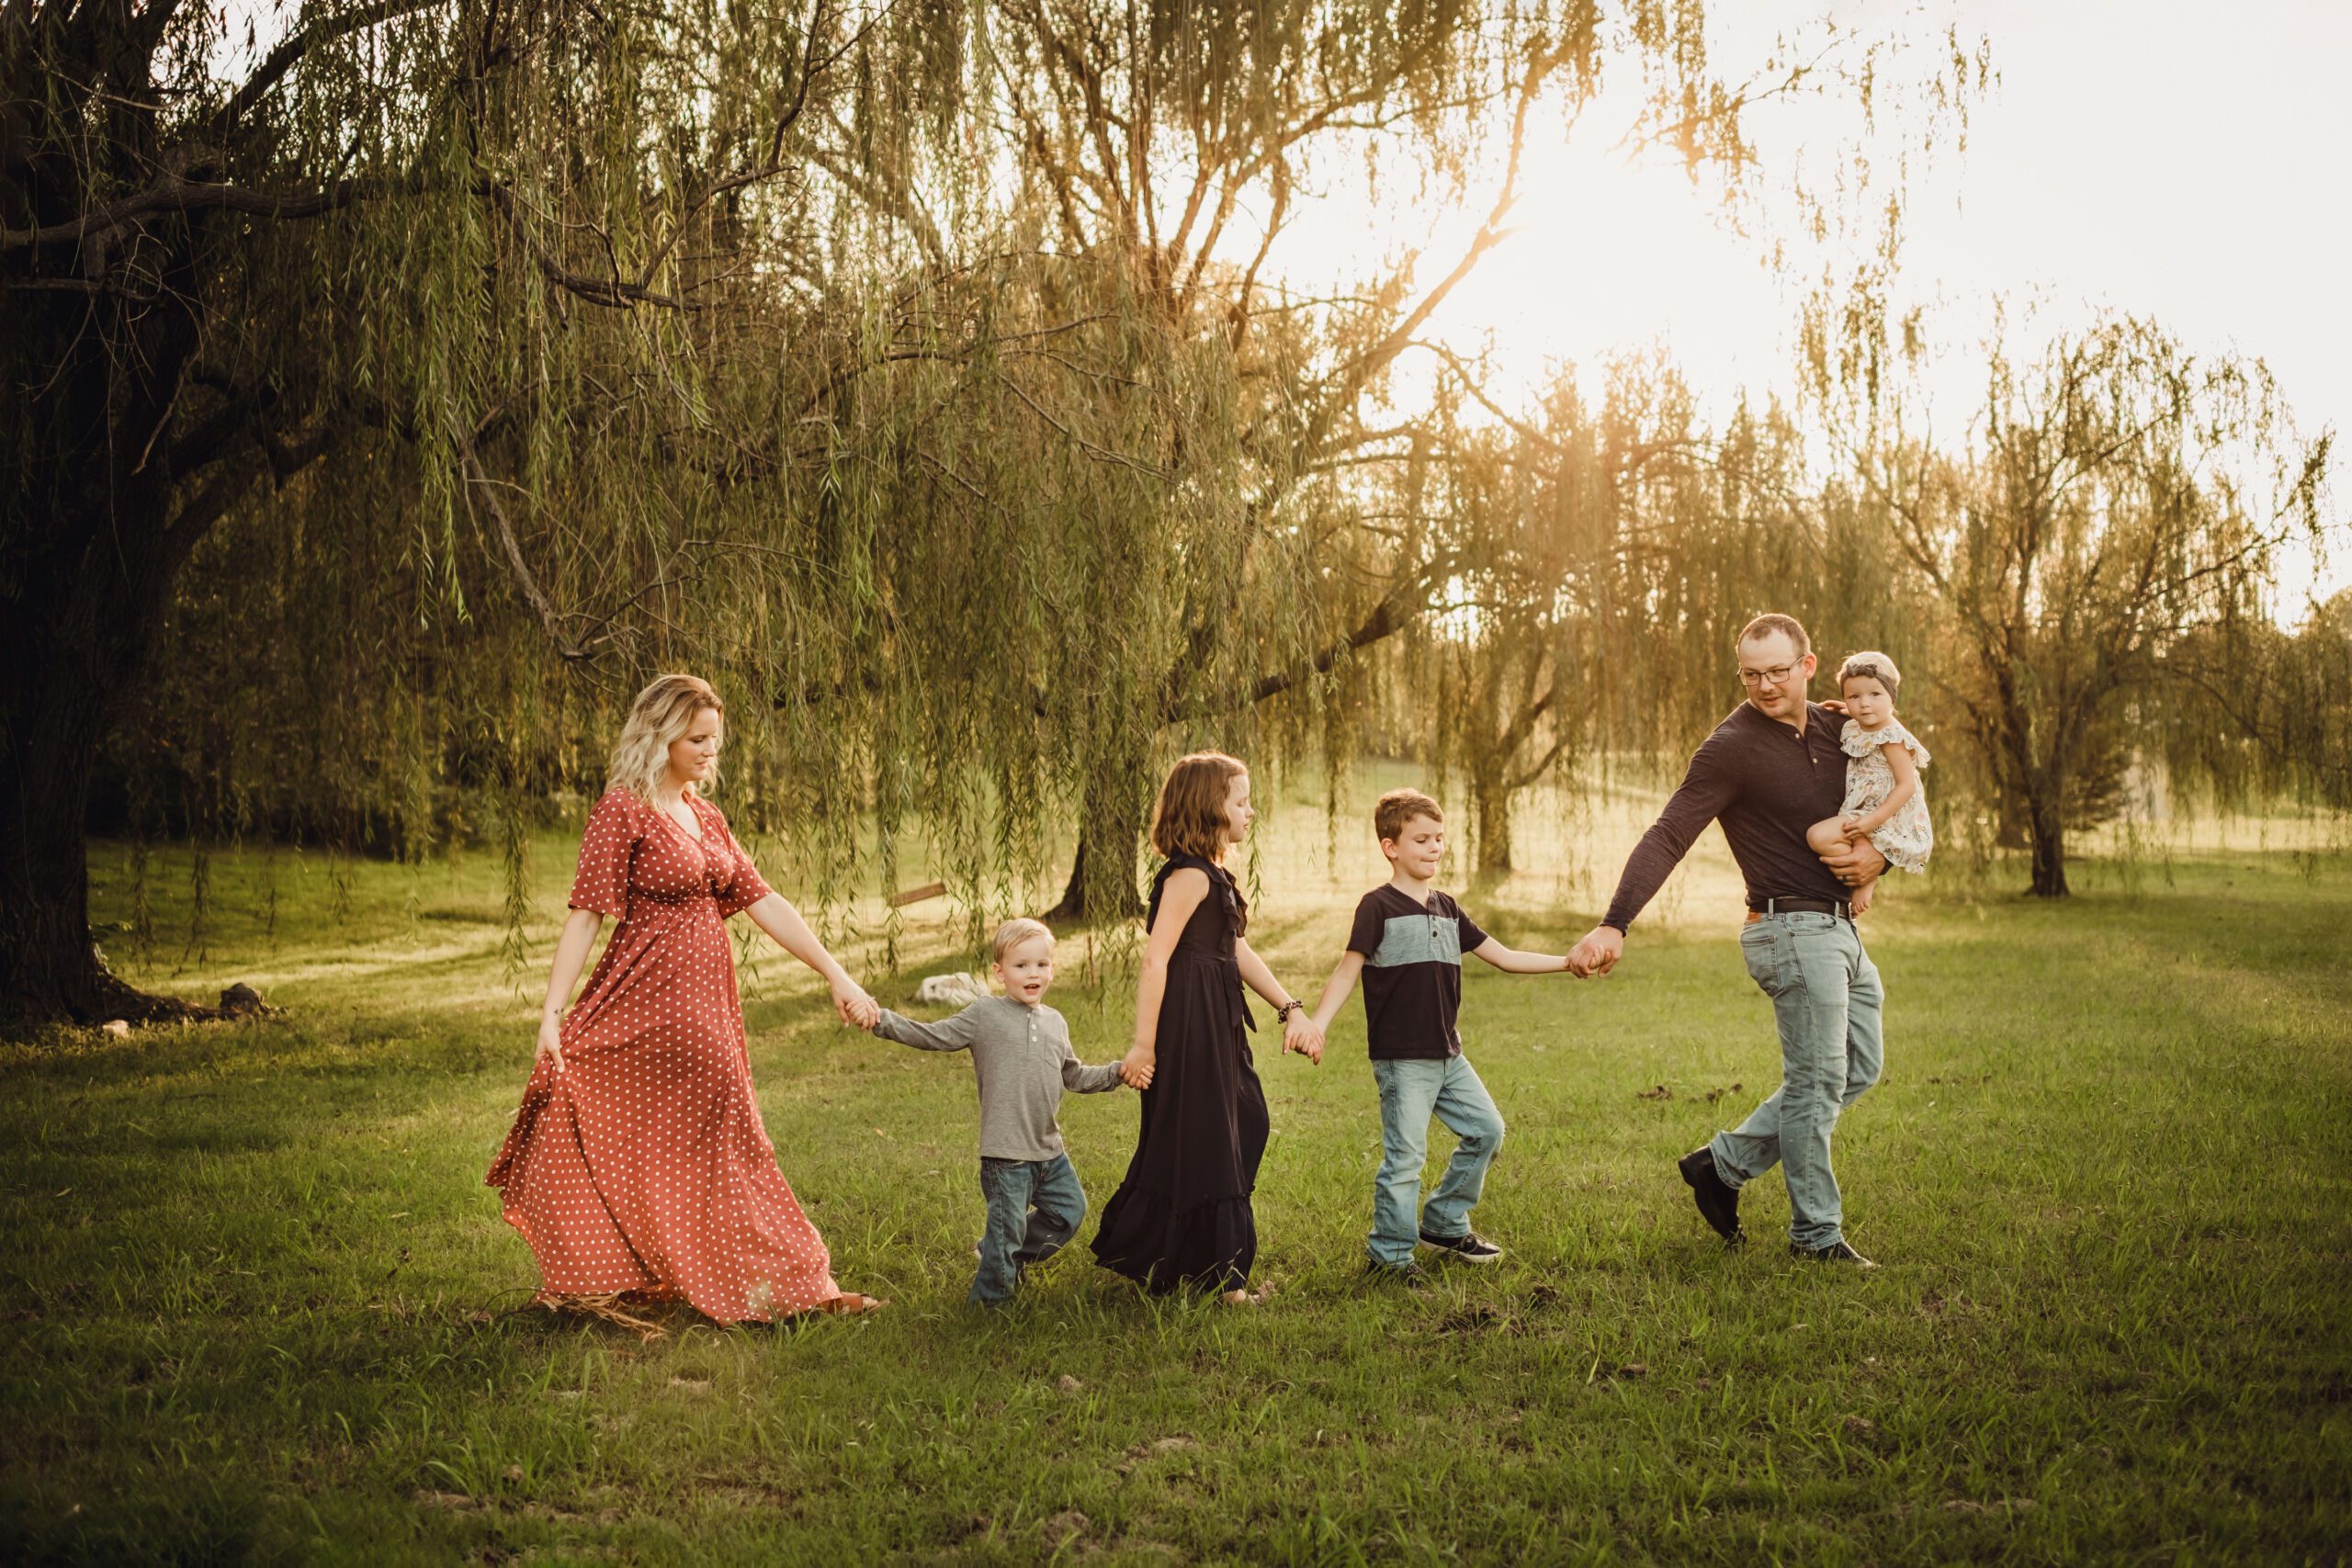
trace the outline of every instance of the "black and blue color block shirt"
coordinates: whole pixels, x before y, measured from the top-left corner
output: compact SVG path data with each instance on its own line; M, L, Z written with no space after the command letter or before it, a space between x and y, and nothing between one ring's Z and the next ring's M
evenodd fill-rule
M1444 1059L1462 1054L1456 1023L1461 996L1462 954L1477 950L1488 938L1448 895L1432 890L1425 906L1389 884L1365 894L1357 908L1347 948L1366 960L1362 976L1371 1056L1374 1059Z

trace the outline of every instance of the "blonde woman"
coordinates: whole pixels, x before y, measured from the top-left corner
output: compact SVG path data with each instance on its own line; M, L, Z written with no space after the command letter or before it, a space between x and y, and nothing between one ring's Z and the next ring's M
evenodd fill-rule
M607 788L589 818L539 1027L537 1057L517 1118L486 1180L503 1190L503 1215L529 1243L542 1272L542 1301L681 1298L718 1322L777 1319L806 1312L862 1313L887 1303L837 1288L826 1247L782 1175L754 1102L726 919L740 912L827 980L842 1020L870 1029L880 1011L820 943L791 905L767 886L701 791L714 780L724 731L721 700L705 681L676 673L659 677L638 695L609 763ZM620 921L576 1004L564 1008L605 917Z

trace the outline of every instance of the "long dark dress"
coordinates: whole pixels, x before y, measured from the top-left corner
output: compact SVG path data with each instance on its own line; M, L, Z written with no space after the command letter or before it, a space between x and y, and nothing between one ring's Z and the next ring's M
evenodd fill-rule
M1268 1111L1245 1032L1255 1028L1244 1000L1235 947L1246 926L1247 908L1229 873L1204 859L1179 855L1161 867L1152 889L1146 925L1156 919L1169 876L1186 866L1204 871L1211 892L1190 918L1171 954L1159 1017L1153 1084L1142 1093L1138 1144L1123 1183L1103 1210L1093 1247L1099 1263L1162 1294L1184 1286L1227 1291L1245 1288L1257 1249L1251 1196L1270 1130Z

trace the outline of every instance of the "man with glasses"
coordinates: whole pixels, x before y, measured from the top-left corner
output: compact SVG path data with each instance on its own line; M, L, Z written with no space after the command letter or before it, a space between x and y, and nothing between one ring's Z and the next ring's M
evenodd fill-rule
M1719 821L1746 885L1747 911L1740 942L1750 974L1773 1002L1783 1060L1783 1082L1737 1129L1722 1133L1679 1162L1702 1215L1730 1244L1743 1239L1736 1210L1740 1187L1780 1164L1788 1187L1792 1254L1816 1261L1875 1267L1846 1242L1829 1146L1838 1115L1878 1078L1882 1062L1883 985L1853 924L1848 891L1884 871L1884 858L1867 841L1817 857L1805 839L1810 824L1838 814L1846 791L1846 759L1839 743L1842 715L1807 702L1804 693L1816 664L1805 629L1789 615L1763 615L1749 623L1737 638L1738 672L1747 696L1695 752L1685 779L1629 858L1606 916L1568 956L1577 975L1606 975L1622 956L1626 930L1710 821Z

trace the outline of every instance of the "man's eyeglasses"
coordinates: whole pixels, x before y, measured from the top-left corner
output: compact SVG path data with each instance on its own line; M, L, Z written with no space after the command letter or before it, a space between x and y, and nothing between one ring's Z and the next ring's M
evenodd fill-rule
M1752 689L1766 685L1780 686L1787 683L1796 670L1796 665L1786 665L1762 671L1751 670L1744 667L1739 669L1738 675L1744 686Z

